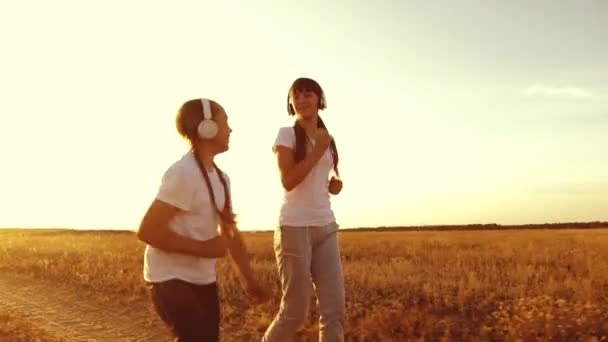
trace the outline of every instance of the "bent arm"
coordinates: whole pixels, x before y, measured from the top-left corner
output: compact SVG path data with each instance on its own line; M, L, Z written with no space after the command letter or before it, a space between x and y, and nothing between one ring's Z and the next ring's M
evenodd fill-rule
M285 190L290 191L300 184L320 159L323 156L324 150L317 148L313 148L311 152L306 154L305 158L301 161L296 163L293 154L293 150L287 147L278 145L280 146L276 146L276 151L281 178L281 182Z
M215 237L209 240L201 241L189 238L178 234L172 231L169 227L170 220L178 213L180 209L159 200L154 200L148 209L143 219L137 232L138 239L153 247L169 252L185 254L198 257L213 258L224 257L227 252L226 244L222 236Z

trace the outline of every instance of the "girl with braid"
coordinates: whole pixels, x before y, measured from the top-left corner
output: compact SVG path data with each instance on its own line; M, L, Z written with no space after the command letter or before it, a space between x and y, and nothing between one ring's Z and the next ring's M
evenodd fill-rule
M177 113L176 124L178 133L188 141L192 149L170 166L164 174L156 197L148 209L137 232L137 237L147 244L144 257L144 278L148 284L152 301L158 314L174 335L176 341L219 341L220 308L216 278L216 260L229 254L238 269L242 286L255 301L265 301L268 297L267 291L260 287L254 278L247 252L237 228L231 203L229 178L214 162L215 156L228 150L231 130L224 109L216 102L206 99L196 99L184 103Z
M320 317L319 322L320 342L344 341L343 320L345 308L343 277L337 234L339 228L330 204L330 194L336 195L343 189L338 170L338 155L335 141L329 134L317 111L327 108L323 88L315 81L308 78L298 78L289 89L287 107L289 115L295 115L295 126L280 128L273 147L277 157L284 194L279 217L279 225L274 233L274 246L281 284L282 297L279 311L263 337L263 342L292 341L298 329L306 320L313 287L318 299ZM332 168L334 175L329 178Z

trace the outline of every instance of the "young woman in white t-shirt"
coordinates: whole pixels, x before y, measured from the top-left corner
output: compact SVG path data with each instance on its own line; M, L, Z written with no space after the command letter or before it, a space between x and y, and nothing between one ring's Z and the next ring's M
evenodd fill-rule
M263 337L264 342L290 341L306 319L313 286L318 298L320 341L344 341L343 327L345 300L342 268L337 237L338 227L330 202L330 193L336 195L342 190L342 184L338 171L338 156L335 141L329 134L317 111L327 108L323 88L315 81L308 78L298 78L288 91L288 113L296 117L294 126L280 128L273 147L277 157L284 193L279 219L279 226L275 231L274 246L282 289L282 298L279 311Z
M214 156L228 150L231 130L224 109L216 102L206 99L198 99L185 102L178 111L176 119L177 131L191 144L191 149L165 171L156 197L145 214L136 236L147 244L144 259L144 278L149 285L151 298L158 314L174 335L177 341L219 341L220 307L216 282L216 260L229 253L239 270L243 287L255 301L265 301L268 296L265 290L258 285L253 276L246 250L235 223L230 197L229 177L214 164Z

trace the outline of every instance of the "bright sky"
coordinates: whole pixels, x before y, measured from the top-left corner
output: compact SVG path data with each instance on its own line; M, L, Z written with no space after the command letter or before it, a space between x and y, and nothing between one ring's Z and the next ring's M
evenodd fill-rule
M209 97L224 105L233 128L230 151L218 157L217 162L232 178L234 202L243 229L275 229L282 192L271 147L279 127L293 123L285 110L285 96L293 79L303 76L315 78L325 90L329 108L321 114L339 145L344 190L331 200L341 227L486 223L510 224L608 220L608 2L600 0L562 1L381 1L97 1L20 1L0 2L0 227L47 227L135 229L156 193L163 171L189 148L175 131L174 116L181 103L192 98Z

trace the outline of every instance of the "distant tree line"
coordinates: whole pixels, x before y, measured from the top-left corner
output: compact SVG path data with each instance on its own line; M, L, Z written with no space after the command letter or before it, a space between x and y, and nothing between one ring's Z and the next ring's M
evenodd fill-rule
M534 224L512 225L502 225L493 223L489 224L446 225L434 225L412 226L383 226L375 227L347 228L341 228L340 231L354 231L358 232L363 231L458 231L481 230L499 230L522 229L591 229L608 228L608 222L596 221L591 222L572 222L552 223Z

